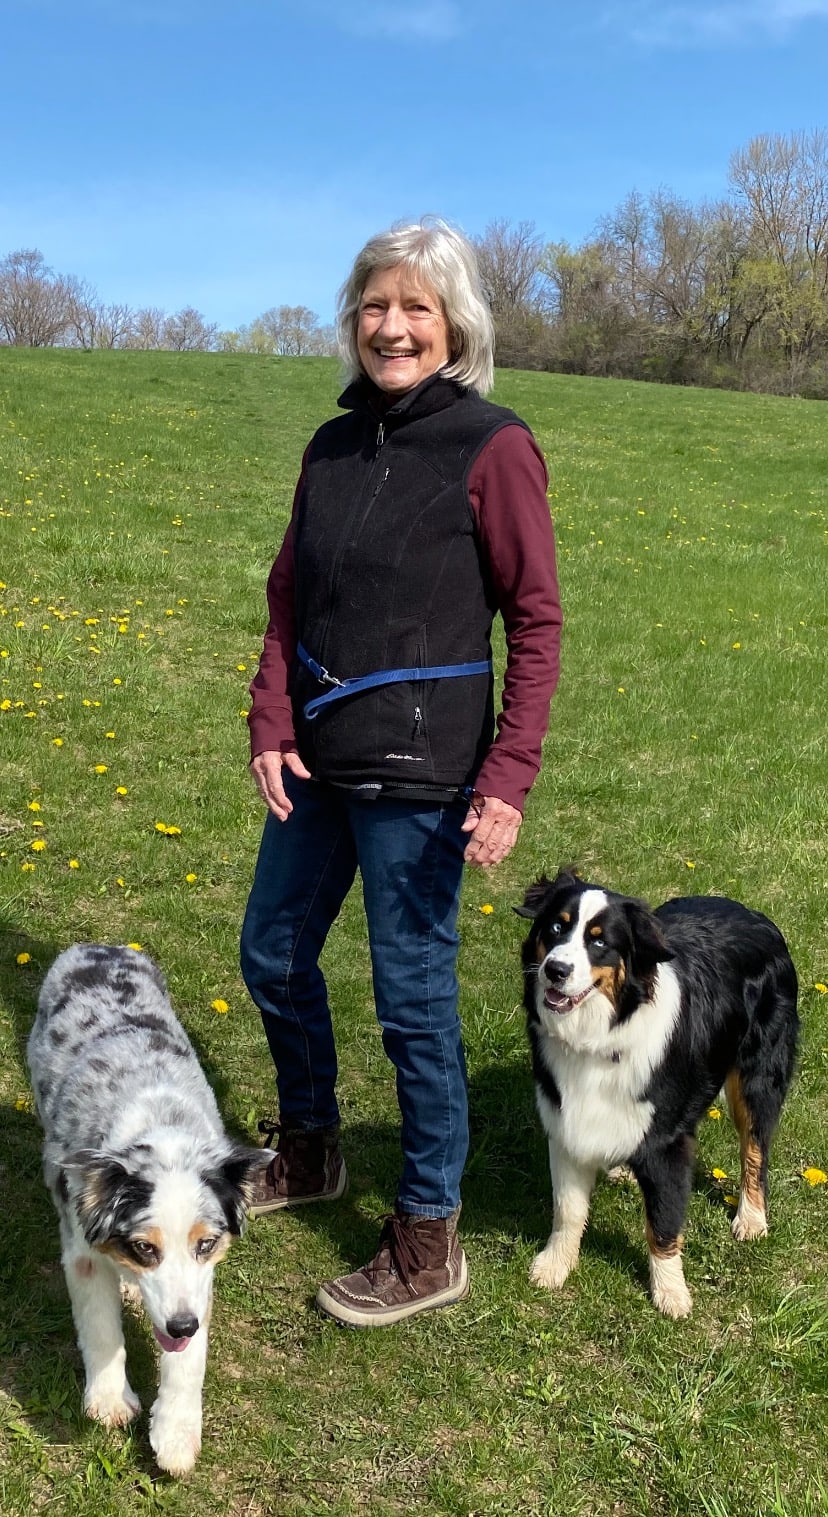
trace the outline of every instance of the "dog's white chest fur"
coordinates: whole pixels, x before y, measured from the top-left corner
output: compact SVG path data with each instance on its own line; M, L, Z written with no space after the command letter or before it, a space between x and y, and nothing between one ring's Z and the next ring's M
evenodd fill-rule
M598 991L566 1018L547 1011L539 993L538 1008L541 1023L540 1052L557 1085L561 1104L558 1110L539 1089L536 1102L545 1129L572 1157L584 1163L608 1167L630 1157L645 1136L653 1117L653 1104L643 1096L652 1073L663 1057L680 1009L680 986L671 965L660 965L653 999L642 1005L627 1022L613 1027L608 1025L612 1007Z

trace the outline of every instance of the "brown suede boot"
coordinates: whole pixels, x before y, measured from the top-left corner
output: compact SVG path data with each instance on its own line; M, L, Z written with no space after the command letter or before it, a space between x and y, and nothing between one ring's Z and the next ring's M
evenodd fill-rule
M275 1155L271 1163L256 1176L249 1211L255 1217L277 1210L322 1200L338 1200L347 1190L347 1173L339 1145L339 1126L308 1131L293 1127L286 1123L260 1122L259 1129L266 1137L269 1146L273 1146L273 1140L278 1134Z
M449 1218L435 1219L397 1213L385 1219L376 1256L364 1268L323 1284L317 1293L316 1304L320 1311L343 1324L358 1327L390 1325L419 1313L448 1305L465 1297L469 1289L466 1259L457 1234L458 1209Z

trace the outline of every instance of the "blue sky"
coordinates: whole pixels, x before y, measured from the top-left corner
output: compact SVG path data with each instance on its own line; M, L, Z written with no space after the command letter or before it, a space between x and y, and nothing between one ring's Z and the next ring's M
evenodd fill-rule
M730 155L759 133L786 133L828 126L828 0L568 0L176 0L0 0L0 252L37 246L54 269L88 279L103 299L174 310L191 303L224 328L248 321L273 304L305 304L330 321L337 289L364 238L398 218L440 213L474 235L495 218L534 222L543 238L580 242L629 191L668 187L692 202L725 194Z

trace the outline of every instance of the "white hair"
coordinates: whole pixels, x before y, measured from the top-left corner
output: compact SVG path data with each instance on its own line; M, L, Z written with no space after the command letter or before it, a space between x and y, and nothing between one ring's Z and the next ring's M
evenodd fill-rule
M494 330L491 314L483 291L475 251L468 239L457 229L439 218L425 217L415 223L395 223L390 229L372 236L358 254L337 299L337 333L339 348L350 379L363 373L357 342L360 302L367 283L376 271L401 266L439 298L449 329L450 362L441 373L484 395L492 388L494 376Z

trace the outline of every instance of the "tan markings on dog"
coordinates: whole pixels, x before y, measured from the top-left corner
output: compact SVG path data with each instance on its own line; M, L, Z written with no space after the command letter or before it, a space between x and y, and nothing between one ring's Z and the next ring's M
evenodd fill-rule
M673 1240L660 1243L653 1232L650 1222L646 1219L645 1226L645 1234L649 1251L652 1256L659 1259L666 1259L674 1257L682 1252L684 1244L684 1238L681 1233Z
M111 1258L117 1263L125 1265L134 1272L150 1271L156 1268L163 1254L163 1235L160 1229L154 1228L147 1228L136 1241L144 1241L150 1243L155 1248L158 1257L154 1260L142 1263L131 1253L120 1245L117 1240L110 1240L101 1245L99 1251Z
M590 973L593 983L615 1007L617 1007L619 994L624 978L623 965L613 966L592 966Z
M571 924L572 918L571 913L567 911L561 911L560 918L563 923L567 925Z
M537 963L542 964L547 955L548 950L539 939L536 943L535 948Z
M188 1248L190 1252L194 1253L199 1242L204 1239L216 1237L215 1230L202 1222L196 1222L188 1233ZM226 1253L230 1245L230 1239L228 1234L222 1234L218 1240L214 1249L205 1258L204 1262L217 1263Z
M750 1114L745 1100L740 1076L737 1071L731 1071L725 1082L725 1092L731 1116L739 1134L741 1167L741 1193L750 1206L764 1213L766 1201L762 1180L762 1153L753 1131Z
M603 935L604 930L602 926L597 924L592 924L589 929L589 936L594 939L601 938Z

